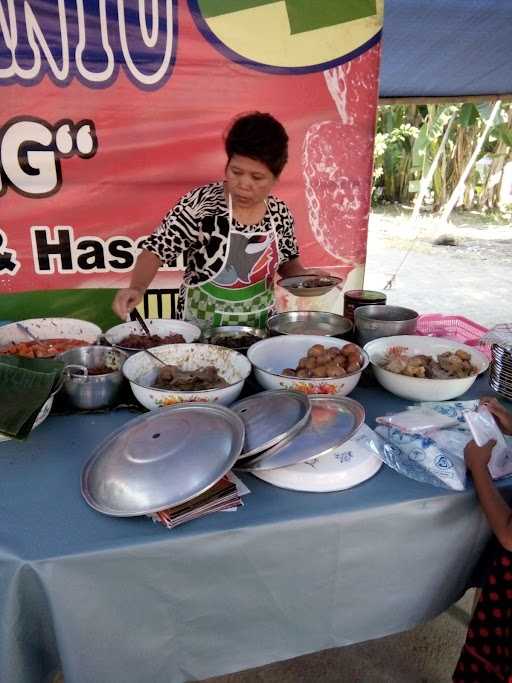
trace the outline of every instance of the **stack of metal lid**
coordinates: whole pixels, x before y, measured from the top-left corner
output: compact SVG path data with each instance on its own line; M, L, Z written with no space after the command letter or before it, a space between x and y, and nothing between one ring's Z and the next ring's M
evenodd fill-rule
M277 390L261 393L234 404L232 408L245 422L246 441L242 455L237 464L237 468L255 472L281 468L300 463L332 453L354 435L364 421L365 415L363 407L355 401L344 397L318 395L307 397L300 393ZM290 426L286 429L281 429L278 438L276 426L278 420L282 420L287 413Z
M239 460L247 465L262 457L272 448L292 438L302 430L309 422L311 411L310 401L304 393L285 390L269 390L254 395L234 403L230 408L243 420L245 427L245 441Z
M492 359L490 369L490 386L497 392L505 398L512 400L512 346L508 345L492 344Z

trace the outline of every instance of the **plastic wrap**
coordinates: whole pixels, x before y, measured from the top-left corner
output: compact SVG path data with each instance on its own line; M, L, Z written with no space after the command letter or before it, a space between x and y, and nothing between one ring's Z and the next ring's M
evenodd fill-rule
M377 423L383 425L397 428L403 431L411 433L427 433L439 429L455 426L458 424L457 417L443 414L438 411L422 405L412 407L407 410L376 418Z

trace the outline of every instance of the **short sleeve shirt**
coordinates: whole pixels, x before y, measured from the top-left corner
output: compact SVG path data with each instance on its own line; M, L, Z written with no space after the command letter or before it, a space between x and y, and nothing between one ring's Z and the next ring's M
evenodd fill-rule
M213 279L222 269L225 260L227 247L229 243L229 214L222 181L196 188L182 197L172 210L167 214L154 232L141 243L140 247L156 254L164 263L173 266L178 255L184 254L186 265L183 283L187 286L195 286ZM294 231L294 219L286 204L271 194L267 199L267 210L261 222L254 225L244 225L233 219L233 228L241 232L271 232L274 226L276 230L280 265L298 256L299 250Z

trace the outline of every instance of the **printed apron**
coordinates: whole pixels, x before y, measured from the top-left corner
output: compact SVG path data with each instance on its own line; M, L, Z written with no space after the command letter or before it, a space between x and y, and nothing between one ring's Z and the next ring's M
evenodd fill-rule
M232 201L230 196L228 201L229 241L226 250L226 256L222 269L209 281L200 285L186 288L185 319L196 322L200 326L245 325L261 328L266 326L267 319L274 306L274 276L279 264L277 237L273 215L270 215L272 228L269 232L253 232L249 233L238 231L233 228L232 213Z

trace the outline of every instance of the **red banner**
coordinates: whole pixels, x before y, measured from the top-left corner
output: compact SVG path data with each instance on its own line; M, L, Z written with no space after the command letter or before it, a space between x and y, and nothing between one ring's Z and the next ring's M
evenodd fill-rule
M381 3L371 0L349 3L290 0L170 0L138 1L30 0L24 3L0 0L0 287L0 318L22 318L37 314L72 314L98 319L96 302L106 320L110 292L96 291L127 285L141 238L150 233L178 198L193 187L223 178L225 162L222 135L235 115L252 110L269 111L285 125L290 138L290 159L274 192L292 209L303 262L308 266L325 267L348 278L348 285L360 286L365 257L378 77ZM181 278L179 261L176 268L162 268L153 287L176 287ZM338 307L332 299L326 305Z

